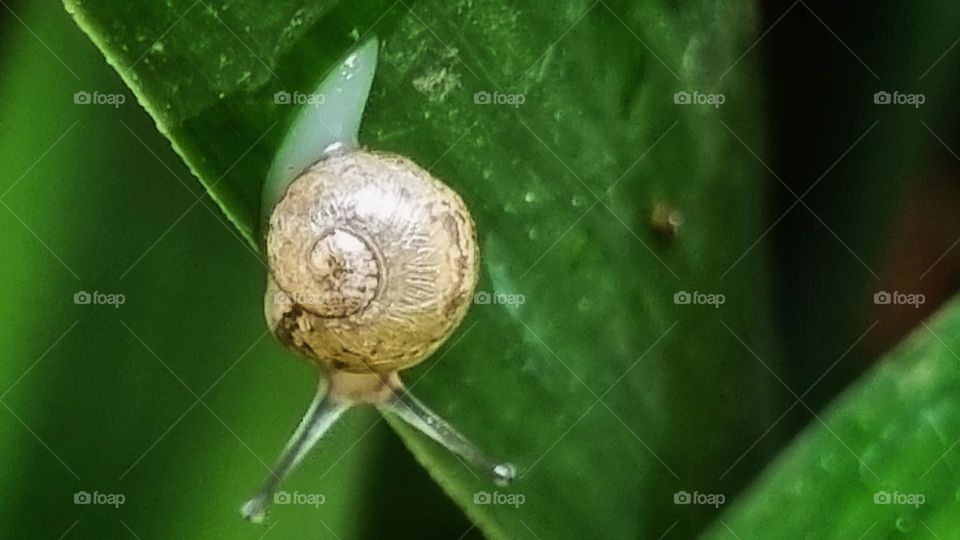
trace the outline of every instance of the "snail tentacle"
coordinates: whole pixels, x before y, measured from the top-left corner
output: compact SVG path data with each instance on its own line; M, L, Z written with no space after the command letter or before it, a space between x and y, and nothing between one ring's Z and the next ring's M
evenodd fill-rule
M495 484L503 486L508 485L516 475L516 467L508 462L496 462L490 458L474 444L416 398L402 385L392 386L393 398L377 406L383 413L395 415L404 421L467 462L471 466L488 472Z
M242 506L241 513L247 520L257 523L264 521L269 506L282 481L302 460L350 405L350 404L339 399L321 383L314 399L259 491Z

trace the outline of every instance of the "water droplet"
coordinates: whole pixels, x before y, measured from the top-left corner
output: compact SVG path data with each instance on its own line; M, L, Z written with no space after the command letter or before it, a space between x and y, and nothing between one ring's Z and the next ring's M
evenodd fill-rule
M819 460L819 464L822 469L828 472L836 472L840 468L842 461L839 455L835 451L822 456Z
M574 207L581 207L585 205L587 200L583 197L579 195L575 195L574 197L573 195L571 202Z
M538 232L536 228L532 227L527 230L527 235L530 240L536 240L538 237Z
M302 8L296 11L291 18L290 27L297 27L302 25L304 21L304 9Z
M528 203L532 203L537 201L538 197L536 193L532 191L528 191L524 196L524 200Z
M895 525L898 530L905 533L913 531L916 525L916 520L912 516L904 515L897 518Z

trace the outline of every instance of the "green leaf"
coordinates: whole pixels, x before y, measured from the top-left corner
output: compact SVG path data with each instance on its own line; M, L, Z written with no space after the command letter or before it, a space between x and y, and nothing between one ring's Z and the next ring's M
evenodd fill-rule
M253 245L260 184L293 111L271 103L276 90L309 92L339 57L369 29L381 39L380 63L359 140L372 149L404 153L445 180L463 196L477 221L482 253L481 289L496 301L474 306L458 333L432 360L403 376L421 398L493 455L516 462L523 477L503 493L420 435L398 429L419 460L490 537L581 538L602 530L612 537L691 535L711 519L714 508L674 506L674 492L712 489L732 494L748 479L778 437L772 433L744 459L739 459L769 424L777 383L743 349L740 338L775 359L764 248L740 258L761 235L763 178L756 160L737 138L756 151L763 149L754 60L740 57L756 37L754 4L703 0L676 7L674 2L533 2L514 7L491 3L442 3L338 5L278 1L266 12L260 4L147 3L124 0L66 1L80 23L107 54L178 149ZM725 95L721 106L674 104L677 91ZM722 306L676 304L673 296L682 291L726 296ZM673 209L685 219L674 236L656 215L656 208ZM518 504L482 504L484 490L495 500ZM728 474L718 481L716 471L731 466Z
M210 2L194 0L170 0L163 2L108 0L64 0L65 6L125 80L165 135L250 244L255 247L261 185L287 122L292 121L293 107L273 102L276 91L308 93L356 39L378 20L378 28L389 28L390 18L380 19L389 3L373 2L358 8L341 6L335 1L272 1L268 10L259 2Z
M524 495L523 506L475 504L476 493L495 490L432 444L396 425L437 479L491 537L585 537L601 530L612 537L658 537L675 525L674 534L689 535L710 515L710 509L675 506L675 491L712 488L732 494L775 435L719 482L716 474L735 462L773 419L755 411L770 411L769 378L724 325L771 353L762 255L754 253L719 283L717 279L759 237L761 180L755 159L728 133L721 120L752 146L760 148L750 62L735 67L720 87L729 101L720 108L672 105L677 90L708 92L751 42L751 10L704 3L679 12L656 3L589 10L586 3L560 10L529 8L512 18L510 10L477 10L465 21L442 9L403 19L382 58L381 78L368 107L367 144L419 156L460 191L473 209L481 236L485 274L481 291L524 294L523 305L476 305L458 338L432 363L416 371L407 380L425 379L414 390L473 437L520 465L521 478L509 492ZM651 211L658 202L674 205L686 218L675 240L659 241L650 226ZM673 294L681 290L725 293L729 303L722 308L674 305ZM523 94L527 101L520 107L470 106L479 91ZM668 68L638 41L638 36L654 50Z
M740 500L713 527L708 538L795 538L807 536L819 538L886 538L892 536L915 538L954 538L958 528L957 505L960 498L960 452L956 448L960 424L960 409L957 405L960 383L960 301L954 300L931 323L925 323L879 365L832 404L778 459Z

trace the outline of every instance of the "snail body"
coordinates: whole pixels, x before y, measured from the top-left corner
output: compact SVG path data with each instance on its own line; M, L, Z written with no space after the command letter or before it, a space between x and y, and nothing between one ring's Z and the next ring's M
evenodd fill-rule
M314 165L292 183L271 216L266 244L270 272L264 310L268 325L280 341L326 368L358 373L385 373L414 366L436 350L461 322L469 306L476 283L478 255L473 221L462 199L454 191L407 158L396 155L355 150L328 157Z

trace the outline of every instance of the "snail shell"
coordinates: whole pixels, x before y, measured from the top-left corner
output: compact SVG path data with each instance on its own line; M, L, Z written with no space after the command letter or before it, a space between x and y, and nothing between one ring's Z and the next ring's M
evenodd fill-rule
M265 312L269 327L280 341L329 369L358 373L387 373L414 366L438 348L461 322L470 304L478 273L478 252L473 221L460 195L411 161L399 155L354 150L324 158L293 181L271 214L266 242L269 268Z

